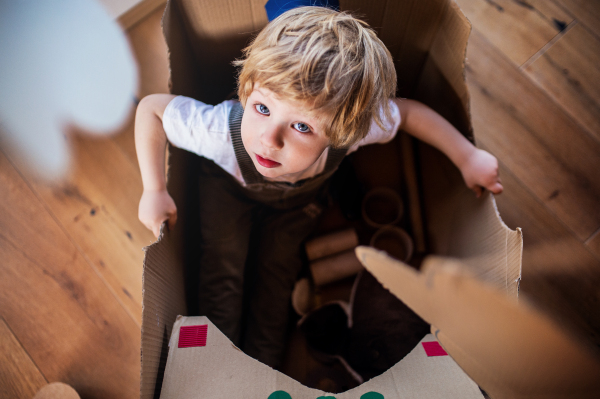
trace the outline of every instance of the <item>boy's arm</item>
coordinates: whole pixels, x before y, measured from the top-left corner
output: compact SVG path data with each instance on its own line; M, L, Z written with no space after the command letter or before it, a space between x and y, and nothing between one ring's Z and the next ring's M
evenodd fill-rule
M166 190L165 165L165 155L167 139L162 123L163 114L168 104L176 96L165 94L153 94L142 99L137 108L135 120L135 144L144 190L140 201L138 215L140 221L158 237L162 222L167 220L170 228L175 224L177 217L176 205Z
M429 107L417 101L405 99L394 99L401 113L401 121L400 128L415 137L435 147L447 155L450 159L460 170L467 186L475 192L478 198L482 193L484 188L495 194L500 194L503 190L498 173L498 163L496 158L487 152L476 147L470 142L447 121Z

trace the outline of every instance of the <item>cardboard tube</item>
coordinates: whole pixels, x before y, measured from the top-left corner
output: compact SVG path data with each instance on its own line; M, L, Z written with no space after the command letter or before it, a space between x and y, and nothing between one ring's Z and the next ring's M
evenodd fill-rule
M341 253L314 261L310 263L310 268L315 285L320 286L349 277L358 273L364 268L354 253L354 248Z
M358 237L354 229L350 228L345 230L322 236L309 241L305 244L306 253L309 261L311 261L342 252L354 248L358 245Z
M367 193L363 200L362 207L362 217L365 222L372 227L379 228L388 225L393 225L399 222L403 215L404 209L402 200L396 191L386 187L376 187Z
M297 281L295 285L294 289L292 293L292 305L294 309L298 315L303 316L311 310L312 304L312 292L310 284L308 278L304 278Z
M389 255L394 258L404 262L408 262L412 256L413 250L413 242L410 236L403 229L393 226L385 226L376 232L373 236L370 242L371 246L378 249L383 250Z

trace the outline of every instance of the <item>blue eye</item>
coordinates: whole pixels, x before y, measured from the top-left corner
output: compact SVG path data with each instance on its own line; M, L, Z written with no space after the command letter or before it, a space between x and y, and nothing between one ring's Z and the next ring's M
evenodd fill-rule
M256 111L263 115L270 115L270 112L268 108L263 104L256 104L255 107Z
M296 123L294 123L293 126L296 130L302 133L306 133L310 132L310 128L307 124L300 122Z

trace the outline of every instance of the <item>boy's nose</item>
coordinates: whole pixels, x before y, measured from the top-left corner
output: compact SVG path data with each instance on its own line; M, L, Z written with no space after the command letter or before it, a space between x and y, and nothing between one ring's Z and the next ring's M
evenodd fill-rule
M280 150L284 144L283 137L284 129L278 125L268 126L262 133L260 138L261 142L265 147L276 150Z

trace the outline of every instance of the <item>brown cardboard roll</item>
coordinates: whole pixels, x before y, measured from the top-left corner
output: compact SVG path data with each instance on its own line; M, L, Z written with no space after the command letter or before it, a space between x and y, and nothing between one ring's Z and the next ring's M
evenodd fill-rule
M312 290L310 284L309 278L304 278L297 281L293 290L292 295L292 306L298 315L303 316L311 310L312 306Z
M385 251L392 257L401 261L406 262L411 258L413 251L413 242L410 236L403 229L393 226L385 226L378 230L373 236L370 242L370 245L375 248Z
M307 242L305 246L307 256L310 262L311 261L348 250L355 248L358 244L358 238L356 232L353 228L344 230L323 236L321 236Z
M76 391L70 386L64 383L59 382L55 382L49 384L45 386L37 392L33 399L80 399L80 397Z
M357 258L355 254L354 249L350 249L341 253L317 260L310 263L310 268L315 285L320 286L352 276L363 270L363 266Z
M368 225L377 228L398 223L403 215L404 209L402 200L395 190L385 187L377 187L368 192L365 197L362 204L362 215L363 219Z

